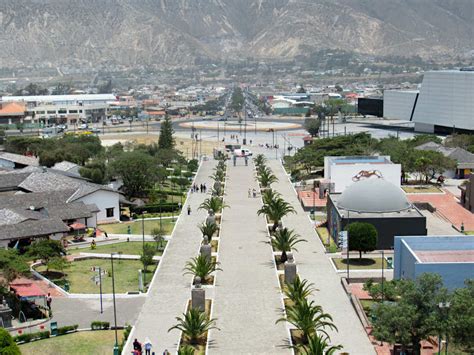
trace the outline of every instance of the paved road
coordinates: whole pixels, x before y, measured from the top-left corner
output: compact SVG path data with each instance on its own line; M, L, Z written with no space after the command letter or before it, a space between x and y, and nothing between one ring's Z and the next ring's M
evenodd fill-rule
M197 225L204 221L206 215L205 211L198 211L198 207L207 195L199 193L192 193L189 197L175 228L171 239L163 256L149 290L148 295L136 322L129 339L137 338L142 342L148 336L153 345L153 350L156 354L160 354L166 349L172 353L176 351L181 332L176 330L168 332L169 328L176 324L175 317L179 316L184 312L190 296L192 275L182 275L185 264L189 259L198 255L200 244L202 239ZM195 180L197 184L206 182L207 186L211 186L209 177L215 165L215 161L204 161ZM192 212L189 217L186 212L187 205L191 206ZM124 349L123 354L129 354L131 350L130 343L128 348Z
M310 280L318 290L313 296L315 302L323 307L324 311L332 315L335 325L339 328L339 333L331 332L331 343L336 344L342 344L345 351L353 355L359 355L374 354L375 352L350 302L341 285L340 278L331 265L330 261L324 253L324 249L311 223L303 210L280 162L276 160L269 160L268 163L280 181L272 186L282 194L284 199L293 205L298 214L291 214L283 220L284 226L293 229L309 242L297 245L299 252L295 252L295 260L298 266L298 272L301 277Z
M247 188L258 188L254 178L253 166L229 166L228 179L226 186L226 202L231 208L224 210L219 249L219 261L223 270L217 273L212 317L217 318L217 326L222 330L210 332L208 354L291 354L290 350L280 348L289 339L285 323L274 324L281 315L282 304L277 277L272 261L273 254L270 246L264 242L268 240L266 229L266 223L263 216L257 216L257 211L261 205L261 199L247 198Z

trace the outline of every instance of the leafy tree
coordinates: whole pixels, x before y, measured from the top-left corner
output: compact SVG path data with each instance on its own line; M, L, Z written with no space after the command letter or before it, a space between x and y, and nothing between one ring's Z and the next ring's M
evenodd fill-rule
M186 263L184 270L187 271L183 274L191 274L195 276L201 278L202 283L206 283L209 278L211 273L217 270L223 270L218 267L220 263L209 259L202 255L193 258Z
M474 353L474 337L472 336L474 333L474 280L467 280L465 283L466 287L455 289L451 297L449 312L449 338L467 353Z
M172 125L171 119L167 114L164 119L161 123L160 132L158 143L159 148L162 149L173 149L175 144L174 138L173 137L174 131Z
M125 152L120 155L110 164L110 168L112 175L121 177L123 181L126 193L129 197L138 196L142 196L148 189L152 188L154 183L157 179L157 170L153 158L149 155L141 151L134 151L130 152Z
M168 332L175 329L180 330L187 339L191 345L195 345L199 343L200 339L204 336L205 333L212 329L220 329L214 326L216 319L208 319L205 313L196 308L190 308L182 317L178 317L175 319L179 322L177 324L169 329Z
M288 260L287 253L293 251L297 251L295 245L302 242L307 242L306 240L301 238L300 235L296 234L293 230L289 230L288 228L283 228L277 230L271 238L271 244L276 250L282 251L281 260L282 264Z
M63 274L64 274L64 270L70 267L71 263L65 258L56 256L56 257L51 258L46 265L47 269L47 271L51 270L55 270Z
M397 343L402 345L402 351L406 351L407 346L413 345L414 354L420 354L420 342L425 339L440 334L442 322L440 318L439 303L447 300L447 292L443 285L442 278L436 274L426 273L414 280L400 280L398 286L398 301L380 304L374 309L373 334L378 340L387 342L391 344Z
M18 346L15 342L10 334L6 329L2 328L0 328L0 354L5 355L21 355L21 352Z
M34 83L30 83L25 87L23 89L19 90L14 93L15 96L29 96L48 95L48 93L49 93L47 89L42 87L39 85Z
M308 302L305 298L287 307L286 312L286 316L277 320L277 322L288 322L293 325L302 332L302 344L308 344L309 337L316 334L323 334L328 337L326 330L326 328L337 330L337 328L332 321L332 317L328 314L323 312L322 306L317 305L312 301Z
M22 275L27 275L29 272L29 267L25 259L21 256L20 256L16 250L8 249L10 250L0 249L0 272L3 278L9 283L19 276Z
M165 234L165 230L160 228L154 228L151 230L151 234L156 243L156 249L162 249L163 247L163 243Z
M80 168L79 172L82 177L90 179L93 182L99 184L105 184L107 181L107 166L104 160L100 159L95 159L85 164L85 167Z
M66 253L61 242L54 240L45 239L36 241L30 245L27 249L27 255L36 259L40 259L43 264L47 265L52 258L59 257L66 254Z
M358 222L353 223L349 224L347 228L349 237L349 250L354 250L359 251L359 258L363 257L362 256L362 252L366 252L375 250L377 243L377 239L378 233L376 229L372 224L368 223Z
M146 275L149 266L153 264L153 258L155 254L156 249L151 245L147 243L145 243L141 254L140 261L141 261L143 265L144 272Z
M312 137L316 137L318 135L321 124L321 120L318 118L306 118L304 122L304 127Z

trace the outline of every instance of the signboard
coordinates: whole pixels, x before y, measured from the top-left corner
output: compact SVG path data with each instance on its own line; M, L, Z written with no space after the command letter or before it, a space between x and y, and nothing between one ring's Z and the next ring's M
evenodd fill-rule
M346 231L342 231L339 233L338 246L343 249L347 249L348 247L348 232Z

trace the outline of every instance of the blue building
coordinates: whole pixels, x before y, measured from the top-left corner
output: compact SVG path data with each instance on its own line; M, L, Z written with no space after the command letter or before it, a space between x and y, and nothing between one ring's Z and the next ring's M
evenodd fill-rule
M463 236L396 236L394 242L394 279L415 279L420 275L427 272L440 274L443 279L445 286L450 289L463 287L466 279L474 279L474 236Z

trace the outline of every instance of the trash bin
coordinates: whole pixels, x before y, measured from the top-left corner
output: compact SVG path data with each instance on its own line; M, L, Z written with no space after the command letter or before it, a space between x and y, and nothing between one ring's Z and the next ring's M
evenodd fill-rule
M54 336L58 335L58 331L57 322L51 322L50 325L50 329L51 335L55 335Z

